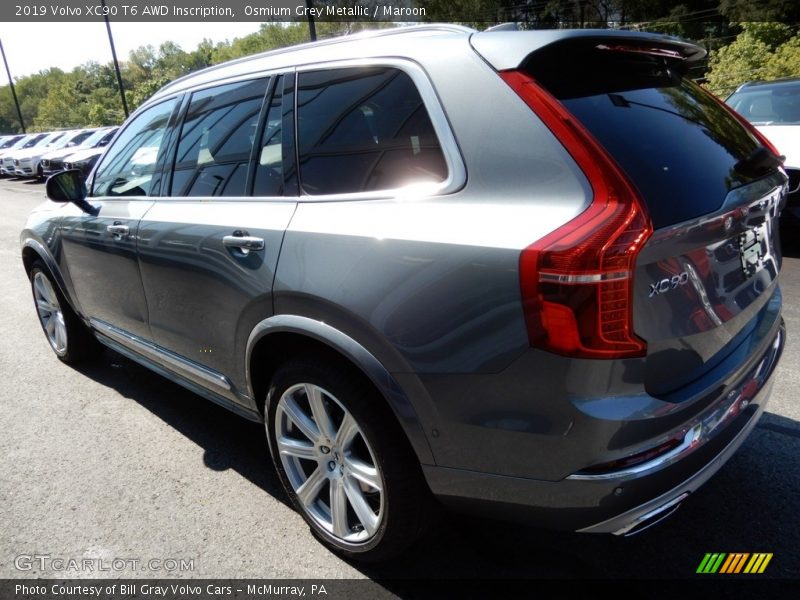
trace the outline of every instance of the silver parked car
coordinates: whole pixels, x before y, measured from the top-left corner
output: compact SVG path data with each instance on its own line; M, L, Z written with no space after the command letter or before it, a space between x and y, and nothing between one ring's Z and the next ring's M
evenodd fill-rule
M57 357L69 364L89 356L99 342L247 418L264 423L275 467L294 505L323 543L348 557L384 560L419 539L435 501L459 510L586 532L636 533L666 516L716 472L748 436L764 410L785 339L778 279L782 259L774 234L788 185L779 158L765 149L761 135L683 75L705 51L687 42L659 35L613 31L477 31L453 26L419 26L298 46L213 67L168 84L130 117L84 183L77 169L56 174L46 184L50 200L32 214L21 236L23 258L43 330Z

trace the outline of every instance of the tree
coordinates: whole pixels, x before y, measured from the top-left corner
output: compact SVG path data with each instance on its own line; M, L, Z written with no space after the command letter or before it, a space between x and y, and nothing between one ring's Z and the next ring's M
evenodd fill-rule
M743 83L748 81L796 75L800 75L800 39L795 28L779 23L747 22L741 23L742 31L731 44L712 52L709 58L709 70L707 77L709 88L718 95L727 96Z

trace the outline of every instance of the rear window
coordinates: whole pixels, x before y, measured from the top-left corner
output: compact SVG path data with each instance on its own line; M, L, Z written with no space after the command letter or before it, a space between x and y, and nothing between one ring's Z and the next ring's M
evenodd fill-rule
M682 64L663 57L646 54L600 49L593 43L569 46L554 45L532 55L524 66L525 70L562 102L575 117L594 135L625 171L641 193L656 229L718 210L730 190L754 179L734 168L738 162L749 157L759 146L755 139L720 105L684 76Z

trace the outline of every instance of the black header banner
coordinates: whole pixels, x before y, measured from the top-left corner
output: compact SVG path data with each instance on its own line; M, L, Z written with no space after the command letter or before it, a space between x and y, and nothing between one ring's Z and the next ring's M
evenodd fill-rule
M318 21L385 22L417 22L425 19L428 11L423 2L412 0L352 0L328 1L318 0L308 3L304 0L155 0L148 1L132 0L106 0L105 6L98 0L4 0L0 5L0 22L43 22L52 21L65 22L98 21L107 16L110 20L118 22L222 22L226 21L247 22L282 22L305 21L310 17Z

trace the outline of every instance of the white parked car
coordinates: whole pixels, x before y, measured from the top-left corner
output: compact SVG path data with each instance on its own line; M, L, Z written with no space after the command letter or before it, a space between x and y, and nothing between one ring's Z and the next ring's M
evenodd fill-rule
M43 177L42 162L42 157L51 152L70 146L76 147L84 140L91 135L93 129L79 129L77 130L57 132L57 136L51 138L48 142L39 144L24 152L17 153L14 157L14 175L21 177Z
M31 148L43 140L49 134L43 133L26 134L15 143L9 147L0 151L0 174L5 175L14 175L14 170L13 155L20 150ZM5 161L8 157L8 162Z
M790 180L790 192L787 204L782 216L781 223L783 229L800 230L800 78L788 78L771 81L744 83L726 101L729 105L750 122L771 141L778 153L786 157L784 165Z
M3 173L10 175L18 175L17 170L20 160L31 154L38 152L42 154L47 151L50 144L63 136L65 132L61 131L47 133L32 145L27 145L23 148L5 154L3 158Z
M24 134L13 134L11 135L5 135L0 138L0 152L11 147L24 137Z

